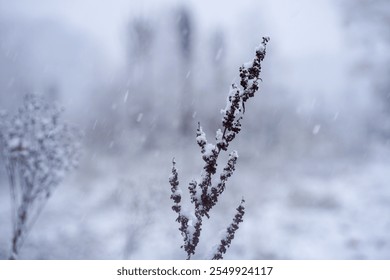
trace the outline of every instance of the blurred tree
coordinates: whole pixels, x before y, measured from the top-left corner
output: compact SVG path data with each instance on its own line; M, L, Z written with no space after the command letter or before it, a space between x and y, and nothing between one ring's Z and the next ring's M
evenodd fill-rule
M128 51L129 61L131 62L146 59L150 52L152 47L154 35L154 31L151 22L143 17L139 17L132 20L128 27L128 31L129 35L128 37L129 43Z
M190 13L187 7L181 7L178 11L178 18L177 23L179 38L180 45L182 53L184 59L189 61L191 59L192 51L192 23Z
M178 40L182 59L182 63L181 67L180 76L182 96L180 107L181 111L180 124L180 131L183 136L188 136L193 130L192 124L193 109L193 89L191 73L192 71L193 43L193 25L190 13L188 8L183 6L177 10L177 28Z
M353 43L353 51L359 51L357 58L354 58L353 64L353 75L362 81L365 81L368 86L367 90L375 94L373 97L381 108L384 119L373 116L374 119L369 122L368 126L370 131L378 133L387 138L390 134L390 81L388 78L390 74L390 54L388 50L390 47L390 32L389 28L390 22L390 1L386 0L344 0L341 7L344 13L346 26Z
M153 80L152 72L152 52L155 35L155 29L153 26L151 21L143 17L139 17L132 20L131 21L128 27L128 74L129 78L128 83L129 94L138 99L137 102L142 102L145 104L137 104L146 109L152 104L148 104L153 102L150 89L152 83L146 82Z
M154 66L156 62L153 60L154 54L153 46L154 46L156 34L156 28L150 19L143 17L137 17L130 21L128 28L128 79L126 87L126 92L123 98L125 106L125 121L130 120L130 126L132 131L138 133L137 138L142 139L140 144L145 148L149 148L154 145L154 137L153 132L150 128L154 123L156 111L155 108L155 100L156 96L155 87L156 78L154 75ZM129 98L130 102L126 102Z

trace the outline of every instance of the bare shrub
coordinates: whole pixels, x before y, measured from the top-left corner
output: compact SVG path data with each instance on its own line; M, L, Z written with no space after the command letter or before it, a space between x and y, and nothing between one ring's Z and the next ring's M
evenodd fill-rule
M12 213L13 229L12 246L10 259L16 259L20 249L27 235L48 199L64 177L66 173L75 167L77 163L79 147L78 139L80 135L78 131L62 122L61 117L61 110L55 107L44 103L39 97L26 94L23 105L13 117L3 113L0 120L0 146L8 177L13 208Z

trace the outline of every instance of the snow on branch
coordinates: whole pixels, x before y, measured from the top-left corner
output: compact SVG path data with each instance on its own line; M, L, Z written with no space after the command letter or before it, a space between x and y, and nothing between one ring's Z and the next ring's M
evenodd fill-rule
M221 239L221 242L213 256L212 259L215 260L223 259L223 254L225 254L235 236L235 232L238 230L239 226L240 223L243 222L243 217L245 213L245 209L244 205L245 201L246 200L242 199L240 204L236 210L237 211L235 216L232 222L226 231L226 235Z
M232 151L226 164L215 184L213 186L213 176L217 173L218 159L221 151L227 151L230 144L241 130L241 124L245 111L245 104L250 98L254 96L259 87L261 68L261 63L265 57L266 53L266 46L269 40L269 37L263 37L262 43L256 49L253 61L246 63L239 68L240 84L232 84L227 100L225 108L221 111L222 115L222 127L216 131L215 144L209 143L205 134L199 122L196 134L196 140L201 152L204 163L199 182L192 180L189 184L189 190L191 202L194 206L194 212L191 214L184 214L180 205L181 199L181 192L179 188L178 174L175 161L173 161L172 174L169 179L171 186L171 198L174 203L172 208L178 215L177 221L180 225L179 229L184 239L184 245L182 246L187 254L187 259L191 259L195 252L199 239L202 228L202 222L204 217L210 218L209 211L217 204L219 196L224 192L228 179L233 175L238 158L238 151ZM244 213L243 201L237 209L237 213L232 223L228 229L228 234L221 242L218 253L213 258L220 259L230 245L239 224L242 220Z

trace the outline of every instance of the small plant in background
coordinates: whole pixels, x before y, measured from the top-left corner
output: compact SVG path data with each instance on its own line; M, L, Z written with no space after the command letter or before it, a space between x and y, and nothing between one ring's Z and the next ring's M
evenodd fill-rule
M245 104L248 99L252 97L259 88L261 65L266 53L266 46L269 40L268 36L263 38L262 44L256 50L256 54L254 60L241 66L239 70L240 76L240 85L233 84L229 93L226 107L220 112L223 114L222 123L222 128L218 129L215 136L216 144L209 143L199 123L196 136L197 143L201 150L202 158L205 162L199 182L192 180L189 184L189 190L191 202L194 206L194 211L190 213L185 213L182 208L181 202L182 196L182 192L179 186L178 174L175 160L173 160L172 174L169 179L171 187L171 198L174 203L172 207L173 211L179 215L176 220L180 225L179 230L183 237L185 243L181 246L187 254L187 259L194 255L198 244L202 228L203 218L210 217L209 212L216 204L220 195L224 192L227 180L234 172L238 157L238 153L234 150L229 154L229 158L225 166L218 179L213 184L213 176L217 173L218 159L221 151L227 151L230 144L241 130L241 121L245 112ZM244 203L244 199L242 199L232 223L227 229L226 236L222 239L213 256L212 259L222 259L224 254L230 245L235 233L243 219L245 211Z
M29 231L55 188L69 171L77 165L79 146L78 139L80 135L78 131L62 122L61 117L61 110L55 107L44 103L39 97L32 95L25 95L24 104L15 116L11 117L3 113L0 120L0 146L8 177L13 208L12 220L13 224L12 245L10 259L16 259Z

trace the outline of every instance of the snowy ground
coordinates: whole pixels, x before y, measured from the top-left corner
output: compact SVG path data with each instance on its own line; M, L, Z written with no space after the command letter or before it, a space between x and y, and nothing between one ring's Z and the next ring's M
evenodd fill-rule
M271 156L251 155L244 150L236 171L218 205L211 213L210 221L205 222L197 258L204 258L218 241L218 235L230 222L243 195L247 200L244 220L225 259L390 259L390 239L388 235L390 228L390 194L388 168L390 162L385 153L359 158L287 160ZM182 188L186 188L186 181L199 173L200 159L194 149L180 149L122 156L129 158L128 164L118 164L118 158L107 158L99 161L84 158L79 170L59 186L32 230L21 252L21 259L182 259L186 256L179 248L182 242L171 206L169 185L167 181L170 170L170 162L173 155L177 158ZM8 191L4 181L1 188L0 219L0 258L6 258L10 247L10 210Z

